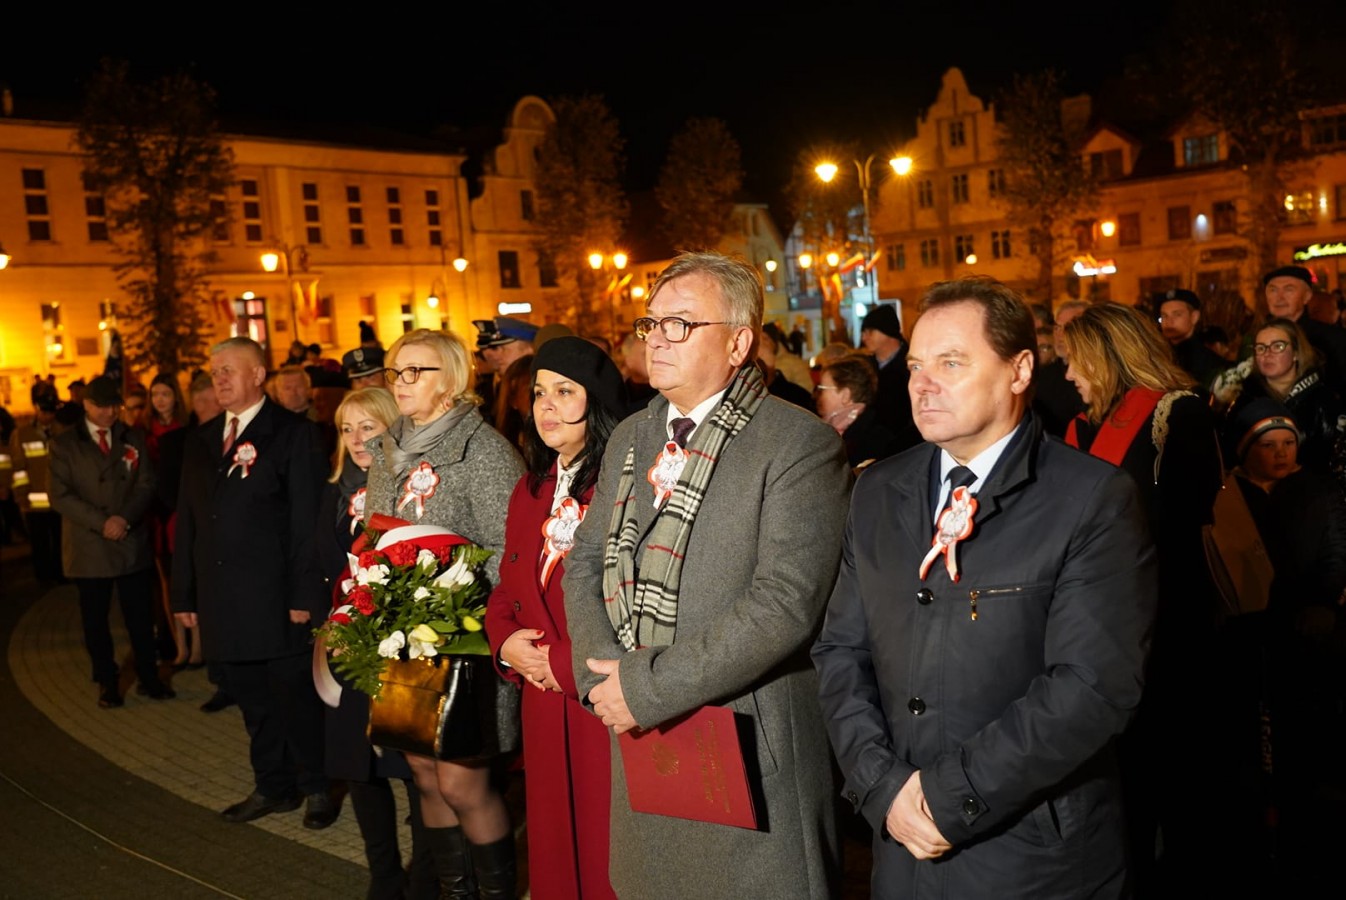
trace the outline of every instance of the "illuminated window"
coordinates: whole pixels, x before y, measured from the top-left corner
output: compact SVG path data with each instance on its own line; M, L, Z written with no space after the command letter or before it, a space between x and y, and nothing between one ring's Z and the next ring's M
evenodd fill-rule
M1284 221L1286 225L1296 225L1309 224L1314 220L1316 213L1316 206L1313 191L1301 191L1286 195L1284 203Z
M70 358L71 350L65 335L65 327L62 321L62 311L58 302L41 304L41 315L45 349L48 361L62 361Z
M500 274L500 287L506 289L516 289L521 287L518 252L510 250L500 250L498 254L498 262Z

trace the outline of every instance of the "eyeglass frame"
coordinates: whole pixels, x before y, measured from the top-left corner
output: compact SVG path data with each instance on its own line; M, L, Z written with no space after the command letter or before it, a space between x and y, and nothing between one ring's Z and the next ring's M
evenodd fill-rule
M633 323L633 328L638 339L644 343L656 328L663 337L671 343L682 343L689 339L695 328L708 325L725 324L732 324L726 321L689 321L676 316L668 316L657 320L652 317L646 316L635 319ZM674 339L668 334L665 326L666 322L678 322L685 328L682 338ZM643 326L642 323L651 323Z
M422 373L426 371L438 372L443 371L441 367L408 366L402 369L387 367L383 368L382 372L385 383L392 385L399 382L408 385L416 384L419 380ZM411 380L407 380L403 375L409 372L414 373Z
M1282 339L1263 344L1255 343L1253 346L1254 356L1262 356L1271 353L1282 353L1289 349L1293 346L1291 341ZM1277 347L1278 344L1282 346Z

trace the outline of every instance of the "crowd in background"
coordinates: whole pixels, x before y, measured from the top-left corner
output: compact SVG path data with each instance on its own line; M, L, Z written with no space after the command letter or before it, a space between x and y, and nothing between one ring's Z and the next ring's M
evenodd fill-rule
M1236 338L1202 326L1199 296L1179 289L1134 304L1078 302L1034 306L1039 338L1031 406L1046 432L1133 475L1157 549L1160 593L1144 701L1120 743L1132 863L1139 896L1161 896L1164 886L1198 874L1203 862L1265 852L1261 840L1318 849L1326 833L1323 797L1346 786L1332 762L1346 735L1346 621L1341 612L1346 573L1346 340L1339 302L1316 291L1309 271L1290 265L1266 274L1263 301ZM430 518L495 550L501 588L487 625L502 679L501 715L523 685L523 749L540 761L527 767L529 824L549 823L532 837L533 872L553 872L568 888L551 893L535 879L532 896L613 896L606 879L608 774L603 729L582 706L566 649L565 620L558 616L561 574L536 578L540 531L568 497L589 502L607 438L616 424L653 400L643 332L612 343L565 326L501 317L474 322L475 335L412 331L388 349L363 321L360 344L335 361L319 346L295 342L283 364L259 377L255 402L310 424L313 458L327 461L310 485L316 516L315 590L327 590L340 571L354 518L397 511L402 481L418 462L467 459L429 504ZM76 580L100 707L123 706L106 620L114 586L134 645L141 695L172 700L171 671L208 664L217 692L201 709L211 713L246 698L250 734L273 710L255 696L273 690L275 672L248 682L247 652L221 651L207 617L175 615L196 605L175 599L174 576L202 563L185 561L178 519L191 506L192 439L214 447L240 401L216 396L222 381L218 355L205 370L125 386L103 376L73 383L62 401L51 377L34 376L31 419L0 412L0 541L28 540L35 575L47 587ZM326 710L326 763L315 750L310 782L263 789L232 809L234 822L292 809L344 780L367 844L373 897L495 896L513 896L513 843L497 779L501 768L371 753L363 734L365 705L348 693L343 707ZM858 347L840 340L808 348L801 333L766 322L754 350L766 391L813 414L837 433L853 474L922 442L912 420L906 338L895 306L882 303L863 318ZM1270 564L1260 592L1230 581L1219 538L1239 525L1226 517L1232 494ZM396 842L392 785L398 781L412 799L416 845L406 866ZM112 543L137 534L143 546L91 568L82 532ZM79 472L103 465L125 494L106 497ZM339 804L316 801L307 809L305 825L323 828L339 815ZM135 522L93 512L135 495ZM500 756L519 753L519 734L501 726ZM292 616L300 634L320 623ZM530 563L516 571L516 547Z

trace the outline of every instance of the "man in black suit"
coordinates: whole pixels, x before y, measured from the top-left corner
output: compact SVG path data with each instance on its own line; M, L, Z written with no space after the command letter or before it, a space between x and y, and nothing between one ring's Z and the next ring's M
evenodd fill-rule
M1311 343L1327 361L1327 376L1330 383L1340 392L1346 392L1346 330L1320 322L1305 314L1306 307L1314 293L1313 276L1308 269L1300 266L1289 265L1272 270L1263 278L1264 290L1268 309L1271 315L1288 319L1297 323Z
M221 813L227 821L242 822L298 807L307 796L305 827L325 828L339 813L324 775L322 709L313 685L310 668L312 630L322 622L328 607L314 557L312 539L325 465L314 424L268 400L263 390L266 374L264 350L248 338L232 338L212 347L210 371L222 413L186 436L178 501L177 552L174 558L173 609L185 627L200 626L205 657L219 664L223 685L240 705L250 738L250 752L256 787L250 796Z
M912 412L908 389L908 377L906 361L907 343L903 337L895 306L891 304L880 304L867 314L861 324L861 345L873 353L878 369L878 388L872 404L876 411L879 421L899 437L898 450L905 449L920 443L920 436L912 420Z

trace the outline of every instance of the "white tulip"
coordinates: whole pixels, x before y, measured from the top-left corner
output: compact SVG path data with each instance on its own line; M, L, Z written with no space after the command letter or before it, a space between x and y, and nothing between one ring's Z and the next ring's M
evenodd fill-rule
M401 630L397 630L380 642L378 650L380 656L387 658L396 658L401 650L406 644L406 637Z

